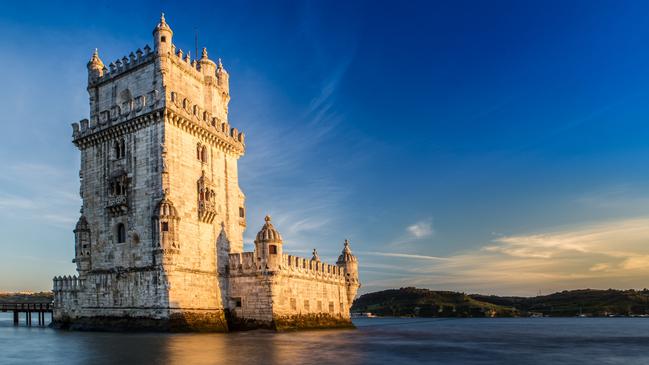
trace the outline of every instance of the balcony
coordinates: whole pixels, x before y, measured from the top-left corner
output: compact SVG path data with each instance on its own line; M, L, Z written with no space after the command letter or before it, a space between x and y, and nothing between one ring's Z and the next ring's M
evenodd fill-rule
M206 223L212 223L217 214L216 202L211 201L199 200L198 207L198 211L199 219Z
M125 214L128 212L128 195L117 195L115 196L109 196L108 199L107 206L106 206L109 211L113 216L117 216Z

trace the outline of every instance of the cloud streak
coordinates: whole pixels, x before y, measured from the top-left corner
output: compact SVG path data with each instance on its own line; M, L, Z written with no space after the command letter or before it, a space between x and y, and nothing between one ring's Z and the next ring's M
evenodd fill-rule
M366 261L373 261L372 256L382 256L408 260L408 264L400 271L401 275L371 281L372 285L394 286L409 285L474 292L522 295L533 295L540 289L545 292L582 287L602 288L615 287L645 287L649 271L649 217L639 217L629 219L611 220L532 233L499 237L477 249L458 252L447 257L442 257L397 253L365 252L361 253Z

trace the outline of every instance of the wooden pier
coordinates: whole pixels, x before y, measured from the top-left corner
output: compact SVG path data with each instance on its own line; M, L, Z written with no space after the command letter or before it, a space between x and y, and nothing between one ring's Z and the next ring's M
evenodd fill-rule
M0 312L13 312L13 324L17 327L20 323L20 313L25 313L25 324L28 326L32 326L32 313L38 313L38 326L45 326L46 318L46 313L52 313L52 304L40 302L36 303L30 303L0 303Z

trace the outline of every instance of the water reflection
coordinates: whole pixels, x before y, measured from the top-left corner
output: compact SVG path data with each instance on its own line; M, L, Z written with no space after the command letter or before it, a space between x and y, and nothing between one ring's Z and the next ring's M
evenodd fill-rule
M601 363L604 358L610 364L649 364L649 319L639 318L477 319L361 319L357 321L358 330L311 331L280 333L257 331L222 334L179 334L71 332L35 327L13 327L11 316L0 315L0 364L60 363L65 364L258 364L330 364L334 363L359 364L391 364L414 363L449 364L551 364Z
M333 356L343 356L348 364L363 364L363 358L360 353L346 351L346 338L354 331L320 331L279 333L257 331L226 334L129 334L95 333L85 335L74 332L61 332L56 336L60 343L72 353L83 354L78 363L140 364L144 363L167 364L254 364L332 363ZM71 342L69 336L76 337Z

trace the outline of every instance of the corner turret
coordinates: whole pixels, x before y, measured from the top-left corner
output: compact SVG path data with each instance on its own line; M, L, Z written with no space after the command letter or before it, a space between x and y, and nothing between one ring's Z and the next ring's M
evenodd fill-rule
M206 78L211 78L213 81L216 76L216 64L208 58L207 48L203 48L201 57L198 62L200 71Z
M221 59L219 57L216 72L217 79L218 81L218 85L223 91L229 95L229 75L227 71L223 67Z
M90 241L91 237L89 225L85 217L82 215L79 219L74 230L75 242L75 257L72 263L76 263L78 272L80 277L85 277L85 276L91 265L91 243Z
M87 64L88 74L88 82L89 84L94 81L103 76L105 67L103 63L99 57L97 48L96 47L91 58Z
M349 241L346 239L344 243L344 247L341 254L338 259L336 265L344 270L346 279L347 293L349 303L352 303L356 295L357 290L360 286L358 274L358 261L356 257L352 253L350 247Z
M158 55L166 55L171 53L172 45L172 38L173 32L165 20L164 13L162 13L159 23L156 26L153 31L154 43L154 48Z
M255 256L258 262L262 265L262 269L267 268L273 270L278 267L282 257L282 238L280 234L271 223L271 218L268 214L265 218L265 222L266 222L258 233L254 242L255 244Z

